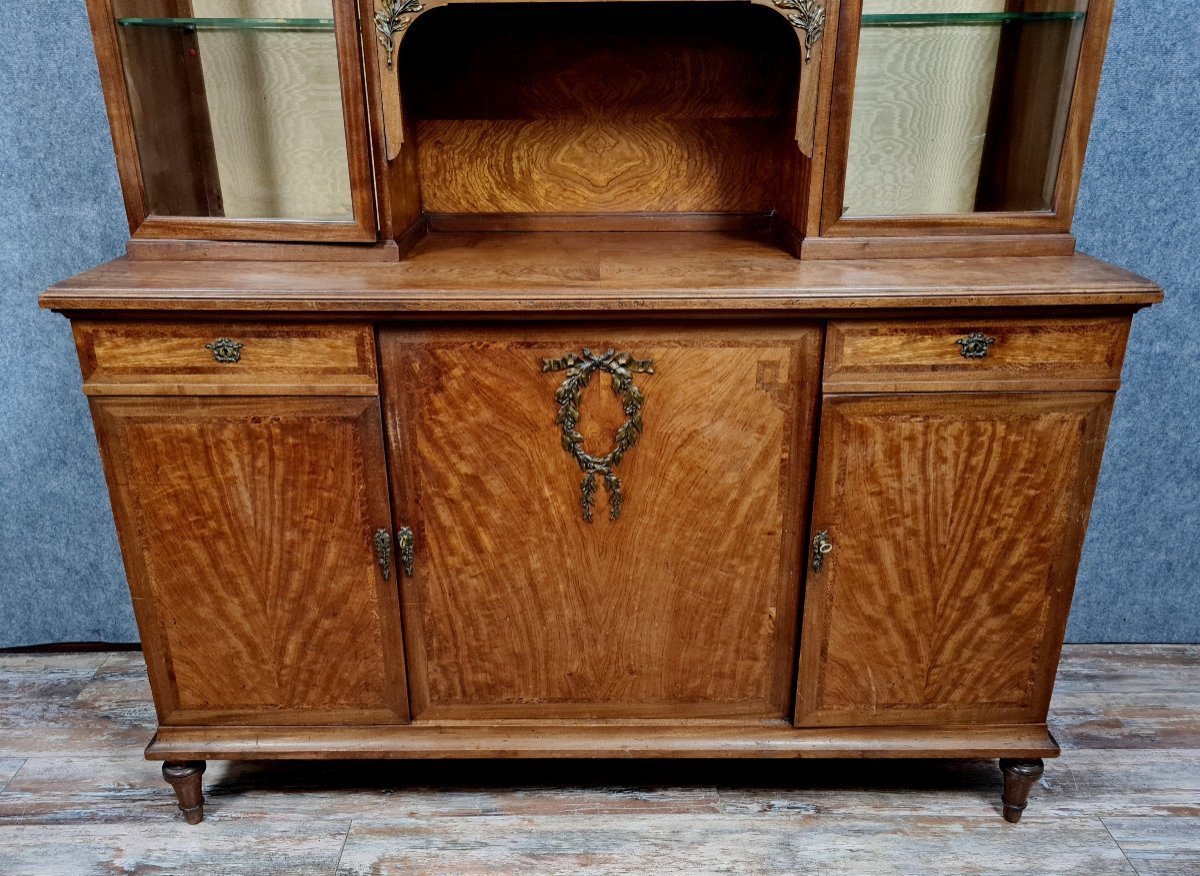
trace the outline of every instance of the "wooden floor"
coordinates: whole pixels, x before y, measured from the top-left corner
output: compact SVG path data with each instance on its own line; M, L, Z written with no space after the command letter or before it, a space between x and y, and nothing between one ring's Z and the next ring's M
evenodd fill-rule
M210 764L206 777L207 821L196 828L184 825L158 767L140 756L155 724L140 654L0 654L0 876L91 874L183 874L269 876L275 874L600 873L1021 874L1181 876L1200 873L1200 646L1085 646L1066 650L1054 702L1051 725L1064 748L1063 758L1050 762L1021 825L1008 825L999 816L1000 776L995 763L769 762L577 762Z

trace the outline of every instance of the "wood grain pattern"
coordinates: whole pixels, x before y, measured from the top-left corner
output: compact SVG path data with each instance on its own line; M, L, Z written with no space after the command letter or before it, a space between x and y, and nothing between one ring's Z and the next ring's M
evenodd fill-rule
M1132 309L1162 301L1162 291L1151 281L1084 255L1038 258L917 259L798 262L764 236L727 233L432 233L414 248L409 258L395 265L137 262L122 258L55 285L40 298L42 306L60 310L101 310L268 311L276 313L429 313L480 316L516 312L561 315L582 312L620 313L754 311L806 313L905 311L953 308L1064 306Z
M440 213L515 213L766 212L773 208L775 181L780 172L774 143L782 129L775 120L707 120L703 125L687 120L625 120L581 121L569 118L528 120L441 120L417 122L425 210Z
M401 70L407 113L415 120L423 205L428 213L508 213L768 212L775 206L783 149L793 138L799 68L794 31L778 13L744 4L695 4L686 13L645 4L578 7L567 3L558 6L436 9L421 15L404 36Z
M834 546L822 571L808 575L798 689L797 724L809 726L916 724L968 721L1039 721L1045 716L1112 400L1108 394L1037 394L1024 395L884 396L829 396L824 399L812 531L827 530Z
M146 649L161 723L213 723L347 721L366 723L406 720L406 708L398 608L394 588L382 578L371 542L374 530L388 526L387 491L378 405L373 399L296 399L210 400L114 398L94 401L93 409L141 632Z
M745 324L713 329L572 327L381 333L398 527L411 526L417 535L419 573L402 588L415 716L435 718L699 715L783 716L789 695L797 598L798 550L807 485L810 426L819 365L820 332L812 326L771 328ZM554 394L564 375L542 373L541 361L583 348L624 350L655 361L655 373L635 380L647 398L645 434L619 467L625 499L620 521L610 522L601 506L593 526L582 521L578 467L561 449ZM598 377L589 388L580 425L590 451L603 456L624 416L607 383Z
M967 319L960 321L830 321L828 328L823 388L827 392L842 392L1019 389L1117 390L1130 322L1130 318L988 319ZM994 340L983 359L965 359L958 341L977 333Z
M322 323L288 324L253 322L179 322L77 321L73 327L84 380L84 392L89 395L222 395L378 395L374 334L370 326L359 323ZM221 337L243 343L238 363L218 363L208 345Z

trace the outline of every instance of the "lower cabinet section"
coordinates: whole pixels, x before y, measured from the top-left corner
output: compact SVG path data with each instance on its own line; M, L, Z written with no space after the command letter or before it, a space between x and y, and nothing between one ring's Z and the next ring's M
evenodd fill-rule
M1041 370L1015 365L1014 343L990 360L986 346L1052 332L1041 325L1000 326L973 353L944 325L924 325L931 353L897 383L894 346L918 330L837 324L839 366L822 372L822 322L690 322L333 326L329 337L353 334L358 376L379 375L375 384L307 385L304 368L324 368L320 347L295 325L238 333L238 325L168 326L170 373L154 366L154 322L104 334L104 366L85 373L161 725L149 756L163 758L190 818L198 818L200 761L207 757L403 756L1004 756L1009 817L1016 818L1044 757L1057 752L1044 721L1113 398L1098 378L1059 392ZM222 363L217 395L189 380L193 361ZM214 330L245 346L244 359L212 356ZM866 378L843 376L848 362L906 391L873 392ZM1099 320L1083 338L1124 339L1125 319L1110 333ZM847 358L847 341L868 329L881 338ZM272 359L262 350L275 335L292 340ZM140 370L127 382L112 362L134 362ZM101 331L84 323L76 329L85 340Z
M1108 393L932 394L825 397L823 404L812 529L815 548L806 591L796 715L799 726L851 726L1041 722L1045 719L1111 406Z
M164 724L382 723L407 720L403 654L395 582L390 565L382 566L373 540L377 529L387 533L390 514L379 408L376 398L115 398L93 399L92 408L160 720Z

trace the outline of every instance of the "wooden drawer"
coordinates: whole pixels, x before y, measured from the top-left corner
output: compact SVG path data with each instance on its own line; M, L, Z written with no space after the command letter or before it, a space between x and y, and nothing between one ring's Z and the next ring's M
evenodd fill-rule
M828 329L823 385L825 392L869 392L1022 389L1117 390L1130 322L1129 316L1098 318L998 319L831 321Z
M304 395L377 395L378 389L373 327L360 323L182 322L133 322L77 321L73 327L84 380L84 391L91 395L137 395L152 394L213 395L265 394Z

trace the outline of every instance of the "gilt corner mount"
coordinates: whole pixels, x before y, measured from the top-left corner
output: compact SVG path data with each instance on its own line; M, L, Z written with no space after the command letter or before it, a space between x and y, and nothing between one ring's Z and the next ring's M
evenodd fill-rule
M395 68L396 52L396 36L402 32L411 21L410 16L421 12L424 7L419 0L382 0L375 14L375 24L379 42L385 53L387 69L392 72Z
M805 63L811 61L813 49L823 36L826 19L826 10L814 0L772 0L777 9L786 11L788 20L796 29L805 31Z

